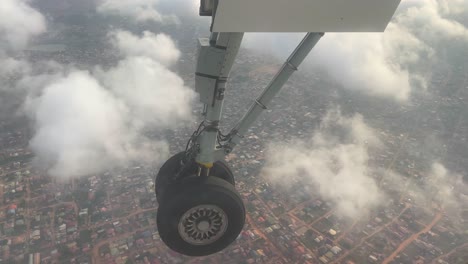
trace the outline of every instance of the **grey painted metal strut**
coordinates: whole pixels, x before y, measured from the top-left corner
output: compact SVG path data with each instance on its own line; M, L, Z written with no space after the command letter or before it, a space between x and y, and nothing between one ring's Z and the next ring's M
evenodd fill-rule
M274 78L266 88L258 99L253 103L248 111L241 120L231 131L228 136L227 143L224 148L226 154L230 153L233 149L240 141L248 130L259 116L268 106L290 77L297 69L324 34L325 33L308 33L288 59Z
M271 82L265 89L259 98L255 101L241 120L231 131L222 143L218 142L219 124L222 113L225 91L228 78L242 41L243 33L212 33L211 38L200 39L199 48L199 55L196 76L196 83L195 87L200 96L200 100L204 105L203 115L204 119L203 124L204 128L197 140L199 148L195 158L196 162L206 168L210 168L216 160L220 159L225 155L231 152L261 113L265 110L287 81L297 69L324 34L325 33L307 33L302 41L287 60Z
M204 115L204 129L198 138L199 150L195 158L196 162L209 169L217 158L215 157L219 128L219 124L222 113L227 80L239 50L243 37L243 33L212 33L211 38L199 39L199 55L195 82L195 87L200 96L200 100L204 105L203 117Z

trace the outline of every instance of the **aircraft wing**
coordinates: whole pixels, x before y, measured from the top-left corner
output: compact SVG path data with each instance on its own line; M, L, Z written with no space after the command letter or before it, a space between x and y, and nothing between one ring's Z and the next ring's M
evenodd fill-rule
M215 16L213 22L213 32L383 32L392 18L401 0L234 0L219 0Z

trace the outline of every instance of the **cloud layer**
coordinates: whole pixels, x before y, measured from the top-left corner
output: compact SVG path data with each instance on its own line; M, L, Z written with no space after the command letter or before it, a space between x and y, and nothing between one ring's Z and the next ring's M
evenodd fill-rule
M362 116L358 115L348 118L342 116L339 110L334 110L329 112L324 119L320 128L308 141L298 141L288 144L271 144L268 149L268 162L264 172L273 182L286 186L298 182L315 186L323 198L336 204L338 210L342 215L354 218L361 216L381 203L385 197L379 189L375 180L371 177L372 171L368 168L369 156L368 149L381 145L374 131L364 123Z
M183 80L170 69L181 55L173 40L165 34L156 34L146 31L139 35L121 30L114 30L108 34L109 46L111 52L119 55L119 61L110 67L96 66L78 69L72 65L65 65L52 61L29 61L21 56L22 51L34 37L46 32L46 19L25 0L4 0L0 6L0 39L4 44L0 46L0 92L4 95L0 99L1 108L9 111L24 102L23 110L33 121L35 132L29 144L36 155L36 163L56 177L77 177L94 173L135 162L150 164L162 162L169 154L168 144L160 133L164 130L180 127L192 118L192 104L195 94L191 89L185 86ZM157 1L135 1L104 1L100 7L112 11L121 12L138 20L148 20L159 21L165 17L159 15L155 8Z
M335 109L328 112L322 121L319 129L307 140L296 141L280 144L272 144L268 147L267 156L267 164L263 172L271 182L288 191L297 183L313 186L312 191L320 194L322 198L335 205L337 214L352 219L360 219L366 216L372 210L386 205L392 195L387 194L389 190L407 195L419 206L430 209L435 203L455 219L460 215L462 205L466 203L468 197L462 194L464 189L468 187L463 181L461 175L451 172L440 162L434 161L431 167L424 172L423 178L409 178L383 167L373 165L369 156L385 149L377 132L366 124L360 115L348 117L343 116L339 110Z
M177 16L163 14L159 12L157 7L160 2L159 0L105 0L97 6L97 11L104 14L114 15L119 16L128 17L137 22L146 22L150 21L157 22L178 22Z
M149 149L144 145L145 140L139 138L138 131L131 128L131 124L127 123L129 109L108 91L101 86L96 79L87 72L76 71L67 75L46 87L40 97L36 99L33 116L36 122L36 132L30 143L32 149L36 154L40 165L46 166L51 175L61 177L69 177L85 175L97 172L119 162L125 162L138 158L144 159ZM156 155L167 148L161 144L155 151Z
M6 113L11 114L11 110L18 107L27 92L19 87L14 87L12 83L34 70L33 67L25 60L15 55L26 47L33 37L37 36L45 32L47 28L45 17L41 13L34 9L29 5L29 1L25 0L6 0L1 2L0 7L0 101L0 115Z
M177 60L179 52L170 38L165 35L154 35L146 31L142 37L124 31L118 31L111 34L110 40L122 57L116 66L106 69L99 67L92 72L71 70L62 77L46 86L39 97L31 99L28 108L35 122L36 133L31 141L31 147L37 155L38 164L47 164L50 175L62 177L75 177L97 172L134 161L145 162L160 162L169 154L167 143L160 137L149 139L144 132L148 130L156 133L163 129L179 127L191 118L191 105L195 95L193 91L185 86L181 78L167 68ZM134 44L130 49L129 43Z
M408 99L413 91L427 88L425 78L430 64L436 59L439 44L449 41L461 41L468 42L468 30L464 25L456 21L455 17L467 10L468 1L464 0L451 1L447 0L408 0L403 1L393 20L384 34L374 33L329 33L320 41L310 57L309 63L325 67L332 77L342 84L346 88L355 90L374 96L385 98L390 98L397 101L404 101ZM283 57L298 44L302 36L294 34L279 34L275 35L257 34L248 34L245 39L247 47L267 50Z
M27 0L4 0L0 6L0 90L4 91L9 89L7 82L22 76L32 70L31 65L26 61L15 57L16 53L27 47L32 38L41 34L47 30L46 19L41 13L34 9L29 5Z
M36 36L46 31L46 21L43 15L28 5L28 0L2 0L0 7L0 41L3 44L7 44L10 49L20 49L25 47L31 38L31 37Z
M127 31L118 30L110 33L111 42L123 57L132 56L138 56L147 57L160 63L167 66L170 66L179 59L181 54L170 37L164 34L155 35L154 33L148 31L144 31L141 37L136 36Z

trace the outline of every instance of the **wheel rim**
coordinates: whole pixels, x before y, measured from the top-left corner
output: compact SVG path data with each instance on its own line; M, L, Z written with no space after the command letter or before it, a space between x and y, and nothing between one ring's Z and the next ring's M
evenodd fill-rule
M188 210L182 217L179 222L178 227L179 234L181 235L182 239L188 243L195 245L207 245L212 243L219 239L226 232L228 221L226 214L222 209L214 205L199 205Z

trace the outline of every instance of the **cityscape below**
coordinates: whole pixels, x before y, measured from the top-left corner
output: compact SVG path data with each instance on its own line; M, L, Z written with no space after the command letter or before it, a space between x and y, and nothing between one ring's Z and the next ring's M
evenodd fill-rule
M468 211L466 183L468 179L468 60L468 50L462 44L448 43L438 60L421 66L426 74L427 89L419 92L406 103L371 97L359 91L347 89L318 65L307 64L297 72L233 153L225 157L235 176L236 187L243 199L247 212L245 228L234 243L222 252L206 257L188 257L170 251L160 239L156 224L157 204L154 181L163 159L153 163L136 160L77 177L57 177L50 172L50 164L41 163L31 146L31 139L36 135L35 126L26 114L18 110L24 102L8 104L9 111L0 108L0 234L0 263L84 263L134 264L193 263L354 264L378 263L389 264L468 264ZM21 49L17 57L31 62L52 61L80 69L108 68L118 64L119 55L108 46L109 27L121 27L137 35L146 30L156 33L163 32L173 39L182 54L172 68L183 80L186 87L194 87L194 75L197 56L197 38L209 35L209 25L206 20L197 20L187 17L174 24L144 23L130 23L124 18L102 16L94 11L94 0L74 4L70 1L46 0L31 4L55 23L26 48ZM296 173L305 176L286 176L280 181L269 174L277 168L271 162L272 152L279 152L286 142L309 142L323 126L326 117L333 109L344 119L359 115L379 138L379 148L369 147L366 166L374 169L367 171L370 178L385 195L385 201L356 217L343 214L339 203L326 195L324 183L311 180L299 168ZM243 46L236 61L227 92L222 124L223 131L227 131L242 117L252 100L258 96L282 64L282 59ZM146 129L143 134L150 139L163 140L168 144L168 153L153 155L173 155L185 149L187 141L200 122L201 105L196 101L190 113L194 118L176 128ZM460 175L463 185L456 186L443 180L444 190L463 199L453 207L438 198L442 191L428 179L434 162L441 162L454 175ZM0 69L0 86L12 86L19 80L14 76L4 80ZM423 186L424 200L413 186ZM393 183L388 176L399 175L398 185ZM0 88L0 97L9 95ZM91 164L80 164L84 169Z

